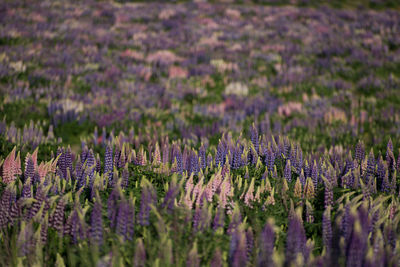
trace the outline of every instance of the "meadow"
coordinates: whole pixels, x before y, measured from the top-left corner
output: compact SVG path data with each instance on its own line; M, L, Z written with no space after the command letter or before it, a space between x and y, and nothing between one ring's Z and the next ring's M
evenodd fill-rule
M332 1L328 4L315 1L170 1L166 2L86 1L38 1L6 0L0 2L0 266L350 266L400 266L400 8L396 1Z

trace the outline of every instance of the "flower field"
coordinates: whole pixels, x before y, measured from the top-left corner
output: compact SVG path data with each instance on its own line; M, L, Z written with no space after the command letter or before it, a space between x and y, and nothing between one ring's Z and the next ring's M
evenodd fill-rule
M329 5L314 1L167 1L163 2L87 1L41 1L5 0L0 2L0 266L295 266L400 266L400 9L396 1L332 1Z

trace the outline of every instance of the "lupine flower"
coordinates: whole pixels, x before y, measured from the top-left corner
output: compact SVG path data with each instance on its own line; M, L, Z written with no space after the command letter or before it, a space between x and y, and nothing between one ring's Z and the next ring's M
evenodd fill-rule
M217 208L215 214L215 216L213 222L213 230L215 231L219 228L224 227L225 217L225 210L222 208Z
M34 173L35 169L34 163L31 157L29 157L27 161L27 163L25 168L24 177L26 181L29 178L33 178Z
M328 179L324 178L323 178L325 183L325 187L324 200L325 210L328 206L332 206L333 204L333 190L331 182Z
M49 219L49 223L50 227L54 228L59 234L62 234L63 233L64 221L64 215L66 203L65 197L62 197L57 204L57 205L53 213L52 214Z
M251 140L252 143L254 147L256 152L257 152L258 155L259 151L259 137L257 128L256 128L254 123L253 123L250 130Z
M92 241L96 244L100 246L102 245L103 241L103 229L102 212L102 208L101 201L99 196L97 196L94 205L91 215L90 241L91 240Z
M346 266L352 266L350 267L357 266L363 266L363 262L365 250L365 246L362 235L362 231L360 223L357 219L350 235L350 239L346 250Z
M302 169L300 174L299 179L301 183L302 186L305 186L306 181L304 173L304 170Z
M275 205L274 193L275 189L276 188L272 188L270 195L268 196L266 201L264 205Z
M7 184L8 184L15 180L17 174L22 174L21 167L20 157L19 151L16 157L15 153L16 155L16 147L14 147L14 148L6 158L3 163L2 170L3 168L3 182Z
M364 143L363 145L362 141L359 141L356 146L355 151L355 159L360 163L365 157L365 152Z
M251 227L249 227L246 232L246 243L247 257L250 259L252 254L254 246L254 236L253 231Z
M108 198L107 204L108 216L110 223L110 227L113 228L116 226L117 210L118 206L118 202L120 198L120 192L118 186L114 187L111 193Z
M306 222L311 223L315 222L314 221L314 215L313 208L309 201L307 199L306 202Z
M257 266L261 267L262 266L272 266L274 265L272 257L274 249L275 239L274 227L273 222L272 220L269 220L265 225L261 233L260 240L260 246L259 244L260 250L259 252Z
M302 186L302 185L299 178L297 178L294 189L294 196L298 198L302 198L303 193Z
M244 197L244 202L247 206L252 207L252 203L250 203L254 201L254 183L255 179L253 178L250 184L247 192Z
M314 187L315 188L317 187L318 183L318 169L316 161L314 159L314 163L312 168L311 177Z
M196 205L195 214L194 213L193 223L193 227L196 233L197 232L201 232L209 228L211 223L212 216L211 215L211 210L212 206L208 207L209 206L205 203L204 202L202 206L198 205Z
M180 189L179 185L177 183L177 177L175 174L172 178L172 179L165 197L163 202L161 206L164 208L165 207L167 208L170 213L174 208L175 200L179 193L179 189Z
M266 155L265 162L269 170L273 170L275 159L275 155L271 149L272 148L268 147Z
M331 214L331 206L329 206L325 208L322 219L322 233L323 243L328 252L329 254L329 252L332 247L332 233Z
M200 148L199 151L200 164L200 168L204 170L206 168L207 164L206 153L206 149L203 143L202 143Z
M371 150L368 157L366 173L365 174L365 183L368 184L370 178L373 178L375 173L375 160L372 148Z
M286 165L284 171L284 176L286 180L290 183L291 181L291 165L290 160L287 160Z
M304 257L305 257L306 251L306 237L305 232L301 218L300 211L294 212L293 209L289 217L288 228L287 232L285 262L289 265L294 262L298 254Z
M128 163L126 163L124 168L122 172L122 179L121 184L122 188L127 188L129 183L129 176L130 176L128 167Z
M314 184L310 177L308 178L307 178L303 193L305 199L313 199L315 194L314 188Z
M41 245L45 245L47 241L48 233L48 213L46 213L46 214L40 225L40 241Z
M22 189L21 197L24 198L31 198L32 196L32 178L27 178L25 181L25 182Z
M134 226L134 216L135 214L134 209L130 203L130 201L125 199L122 199L119 204L118 210L118 214L116 220L116 233L124 237L124 240L132 240L133 236Z
M104 167L104 173L109 176L108 177L109 183L110 183L113 177L112 178L113 172L113 148L110 146L106 146L105 156Z
M158 142L157 142L155 146L153 157L153 164L156 165L160 164L161 162L161 155L160 148Z
M30 219L34 217L39 211L43 203L46 201L47 197L47 193L49 189L47 186L47 188L43 188L43 187L41 184L38 188L34 198L35 198L36 201L33 203L27 215L27 219Z
M248 258L247 255L247 244L246 235L244 229L244 225L240 225L239 227L235 229L233 233L231 234L231 238L229 256L229 260L230 266L238 267L241 266L246 266Z
M153 187L149 181L143 177L142 182L142 190L141 199L140 210L138 216L139 224L143 225L141 226L149 225L149 217L151 206L151 205L155 205L157 201L157 196L155 191Z
M12 185L8 185L5 189L1 197L0 204L0 229L6 226L11 220L10 210L12 204L15 200L15 196L16 194L15 189Z

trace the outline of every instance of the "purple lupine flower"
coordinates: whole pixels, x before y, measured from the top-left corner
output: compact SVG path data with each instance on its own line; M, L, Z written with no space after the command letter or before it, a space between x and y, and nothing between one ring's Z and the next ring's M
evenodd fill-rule
M221 140L220 140L218 145L215 160L215 165L218 166L223 166L226 155L225 154L225 148Z
M27 163L24 174L24 177L25 181L29 178L33 178L34 172L34 163L31 156L30 158L29 156Z
M258 160L258 155L253 145L251 145L250 149L249 153L250 151L249 155L251 159L251 163L252 165L256 165Z
M303 168L300 173L299 179L303 187L305 186L306 181L304 173L304 172Z
M194 151L193 151L190 156L190 171L188 172L193 172L194 174L198 174L200 170L199 165L199 158L196 152Z
M40 242L42 245L46 244L48 235L48 216L45 216L45 217L40 224Z
M31 198L32 196L32 178L28 178L25 182L22 189L21 197L24 198Z
M300 174L302 170L303 166L303 154L301 149L299 145L297 145L296 162L296 168L297 174Z
M151 183L143 178L142 183L142 192L141 197L140 210L138 216L138 220L140 225L145 226L145 225L149 225L149 218L151 207L151 205L155 205L157 202L157 196L155 191Z
M287 160L286 165L284 171L284 176L286 180L290 183L292 178L290 177L292 176L291 171L291 164L290 160Z
M323 243L329 254L330 251L332 247L332 230L331 217L331 213L330 208L331 210L331 206L329 206L325 208L322 219L322 231Z
M98 174L99 173L101 172L101 162L99 154L97 152L96 157L96 165L95 170Z
M34 199L36 200L32 205L27 215L27 219L30 219L34 217L39 211L41 207L43 202L46 201L47 195L47 190L46 192L42 185L40 185L37 190Z
M238 208L234 208L230 222L229 226L228 227L227 232L229 235L233 233L236 229L242 222L242 217L239 209Z
M3 193L0 202L0 229L6 226L11 219L10 210L11 206L14 201L15 197L15 189L9 186L3 191Z
M332 184L329 180L325 179L324 178L325 184L324 200L325 210L328 207L333 205L333 188Z
M65 153L65 159L66 171L65 175L67 175L63 178L68 179L68 175L67 174L69 170L69 173L72 173L73 169L72 156L72 154L70 146L69 145Z
M286 247L286 254L285 261L287 265L293 264L298 254L302 254L305 258L306 237L305 232L302 221L300 215L296 214L292 209L290 217L289 218L287 234Z
M355 151L355 158L358 162L359 164L363 159L364 161L365 155L365 150L364 145L362 141L359 141L356 146Z
M114 187L111 193L108 198L107 203L107 210L108 218L110 222L110 227L113 228L115 227L116 223L118 203L120 196L119 192L118 187Z
M175 156L176 161L177 165L177 172L181 174L182 173L184 168L183 167L183 161L182 156L180 150L177 150Z
M174 208L175 200L179 193L180 189L178 185L176 180L176 176L173 176L173 178L170 184L167 192L163 202L161 206L163 208L167 207L168 212L171 212Z
M167 164L169 160L169 146L167 142L162 146L162 158L163 164Z
M385 175L385 164L384 164L382 156L380 154L377 164L377 172L376 170L377 176L377 181L381 184L381 188L380 188L383 192L383 182Z
M366 244L365 244L361 227L360 222L357 220L354 225L353 229L350 235L349 243L347 243L346 254L346 266L355 267L359 267L363 266L363 262L364 258Z
M61 234L63 233L64 221L64 215L66 203L67 202L63 199L65 198L61 198L57 204L57 205L54 211L50 217L49 219L49 223L50 227L51 227L58 231L57 232Z
M74 208L71 212L64 227L64 235L70 235L72 239L73 243L75 243L75 244L80 240L86 239L88 233L85 228L85 222L79 218L79 213L82 213L81 208L79 203L76 203Z
M259 153L259 136L257 128L256 128L254 123L253 123L250 129L251 141L257 154Z
M347 245L350 239L350 235L353 227L353 224L355 219L353 215L351 214L350 209L350 205L351 204L347 203L344 208L344 212L341 224L342 235L344 236Z
M314 162L311 173L311 178L313 182L315 190L317 188L318 182L318 169L316 161L314 159Z
M252 255L254 246L254 235L252 230L251 227L249 227L246 232L246 245L247 257L250 259Z
M213 160L213 158L211 154L209 153L207 157L207 166L211 167Z
M225 211L224 209L220 207L221 208L217 208L213 222L213 229L215 232L218 228L222 228L224 227L225 217Z
M138 267L142 267L146 266L146 253L144 245L142 239L140 239L142 238L138 239L135 250L134 261L134 266Z
M268 161L267 165L269 170L272 171L274 167L275 161L275 153L273 153L273 151L269 148L268 147L267 155Z
M370 179L373 179L375 172L375 160L372 148L371 150L368 157L367 164L367 169L365 174L365 178L364 180L365 184L368 184Z
M233 162L232 167L235 169L237 169L241 167L242 165L241 159L242 155L242 149L243 149L238 143L234 151Z
M242 225L241 227L239 227L232 233L231 238L230 244L229 259L230 266L237 267L246 266L248 260L247 253L247 243L245 231L244 230Z
M200 166L200 168L204 170L206 167L207 162L206 155L206 149L204 145L205 144L202 144L199 150Z
M118 213L116 221L116 233L124 237L124 240L132 240L133 236L134 222L134 208L130 204L128 200L124 199L120 202L118 209Z
M21 219L21 218L23 210L22 211L24 198L19 198L18 200L13 202L11 205L9 212L9 217L11 225L14 225L14 222L20 221L18 220Z
M196 205L195 213L193 219L193 227L195 232L200 232L204 231L210 227L211 219L211 215L209 212L208 207L205 202L201 205Z
M399 151L397 161L396 169L399 173L400 171L400 148Z
M274 248L275 241L275 237L274 228L272 221L268 221L270 222L267 222L263 229L261 233L260 240L260 250L259 252L257 266L261 267L264 266L274 266L272 257Z
M93 152L91 148L88 153L86 164L87 172L88 177L89 175L89 184L91 188L93 184L94 173L96 166L96 160ZM85 174L85 178L86 180L86 176ZM85 173L86 175L86 172Z
M102 207L100 198L97 195L91 215L90 237L91 242L92 241L99 246L101 246L103 242L103 230L102 211Z
M122 179L121 184L122 188L127 188L129 184L129 179L130 175L129 173L128 164L126 163L124 168L122 172Z
M113 150L112 146L106 146L105 155L104 168L104 172L108 177L108 181L110 184L113 178Z

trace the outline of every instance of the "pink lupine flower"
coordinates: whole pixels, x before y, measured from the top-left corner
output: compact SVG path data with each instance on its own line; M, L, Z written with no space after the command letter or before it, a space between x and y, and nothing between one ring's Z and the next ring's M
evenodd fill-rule
M22 174L20 156L19 151L16 157L15 153L16 155L16 147L14 147L14 148L3 162L3 182L7 184L8 184L14 181L16 177L16 175L18 175Z
M244 197L244 201L247 206L252 207L252 206L251 202L254 201L254 177L251 182L248 190Z
M187 78L188 76L188 70L177 66L171 66L169 69L169 77L170 79L179 78Z

